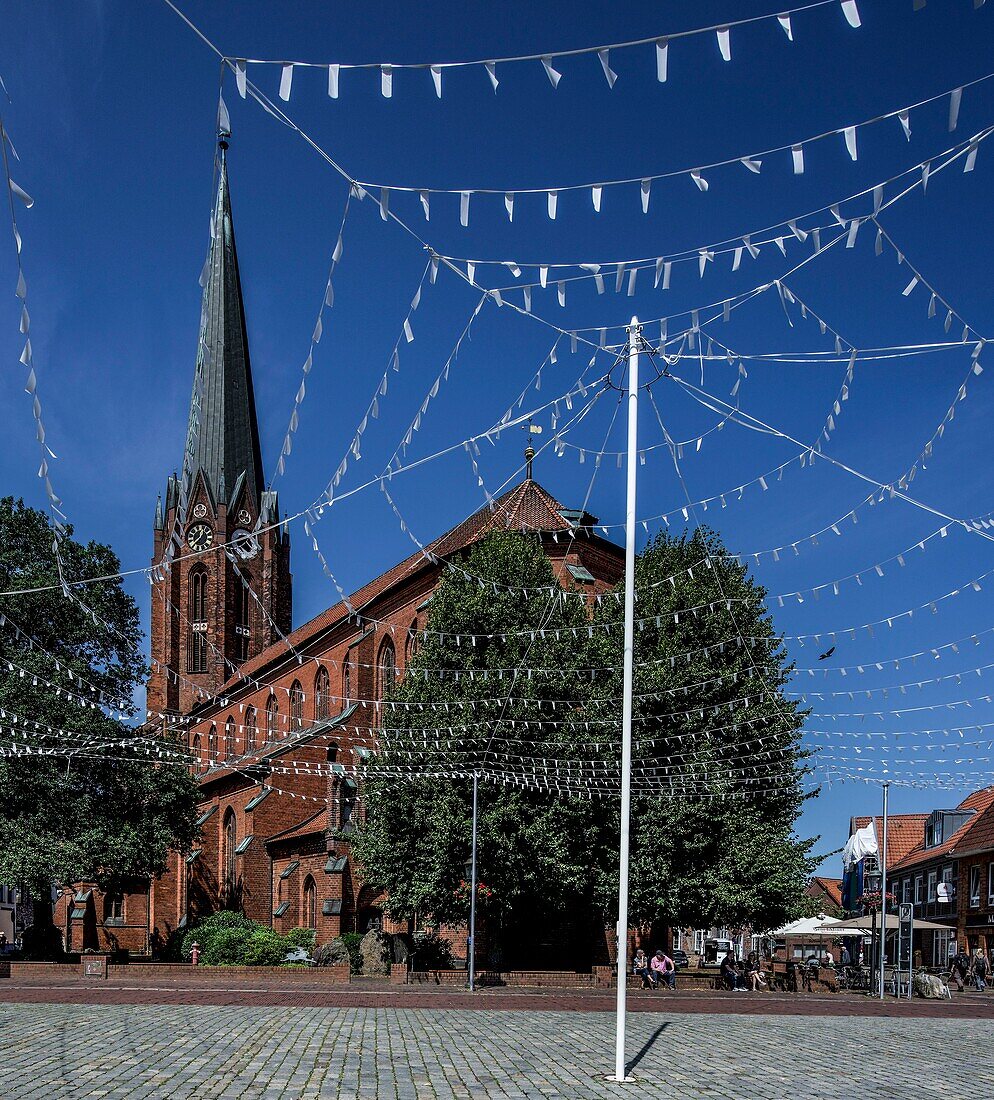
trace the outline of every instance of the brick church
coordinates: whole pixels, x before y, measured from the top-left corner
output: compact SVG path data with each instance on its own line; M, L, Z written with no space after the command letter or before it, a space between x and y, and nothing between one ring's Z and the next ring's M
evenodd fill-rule
M65 891L54 913L69 950L126 949L135 954L157 954L174 931L218 908L234 908L280 932L303 926L316 929L317 943L382 922L383 893L352 860L348 833L362 813L360 766L374 744L382 697L403 674L446 561L492 530L532 531L539 537L563 584L592 596L615 586L623 571L623 550L592 532L576 539L560 537L595 522L594 517L562 506L528 475L519 485L430 544L369 583L349 597L356 617L342 601L293 630L289 528L281 522L277 494L265 485L227 173L226 145L223 141L183 474L171 476L155 511L153 566L175 556L170 568L156 571L152 587L149 712L166 715L191 753L201 792L198 841L189 853L174 853L164 874L112 896L87 883Z

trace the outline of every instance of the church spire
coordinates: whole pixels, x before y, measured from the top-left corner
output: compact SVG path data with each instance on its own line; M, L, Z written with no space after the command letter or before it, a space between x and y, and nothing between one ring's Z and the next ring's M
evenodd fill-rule
M212 223L210 253L204 271L205 284L196 380L191 401L189 434L191 483L201 472L217 504L224 503L225 480L229 486L243 479L257 509L262 505L263 473L244 309L232 219L226 157L228 134L221 132L218 188Z

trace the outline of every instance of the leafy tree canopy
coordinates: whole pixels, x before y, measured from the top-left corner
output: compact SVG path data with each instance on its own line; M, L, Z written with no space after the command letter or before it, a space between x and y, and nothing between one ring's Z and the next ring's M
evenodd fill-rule
M490 912L506 921L519 911L549 922L610 922L617 902L618 803L615 798L598 799L494 783L495 774L542 774L543 760L560 768L597 761L617 775L621 722L623 605L607 598L594 607L594 631L582 601L520 590L554 583L552 566L533 537L502 532L471 546L462 561L468 573L501 585L497 593L460 573L445 573L432 601L425 641L384 713L384 740L365 785L366 817L355 844L371 878L388 888L391 913L453 921L466 918L465 891L458 890L470 848L471 772L483 770L479 804L479 877L495 892ZM799 841L792 831L803 799L804 754L799 744L803 716L783 692L790 671L783 646L765 610L764 592L725 552L716 534L660 535L639 556L636 569L637 615L648 623L636 631L631 886L631 923L775 927L802 913L804 883L813 868L809 841ZM490 669L488 680L469 674Z
M157 764L157 749L175 750L175 743L161 743L155 733L127 727L116 715L136 716L133 698L146 674L137 606L117 579L92 583L77 590L93 615L62 593L53 548L53 531L45 514L9 497L0 499L0 590L51 588L23 595L0 597L0 707L6 715L0 726L0 879L45 894L50 884L92 880L106 884L131 876L145 876L163 870L169 848L188 849L194 834L197 788L186 768ZM70 530L59 546L67 579L78 580L117 574L121 565L107 545L76 542Z

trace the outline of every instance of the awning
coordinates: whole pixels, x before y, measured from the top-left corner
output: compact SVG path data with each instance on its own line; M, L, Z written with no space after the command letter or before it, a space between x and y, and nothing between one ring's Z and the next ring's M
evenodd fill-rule
M871 930L874 926L874 914L859 917L825 926L826 930L829 934L843 935L849 932L858 933ZM928 931L949 931L956 926L936 923L916 918L914 922L914 929ZM897 930L900 923L898 917L894 914L886 914L886 930ZM881 925L880 917L877 913L875 921L875 926L879 929Z
M820 916L804 918L767 934L772 938L781 939L790 936L818 937L825 936L837 936L838 932L833 929L826 930L826 926L838 923L834 918Z

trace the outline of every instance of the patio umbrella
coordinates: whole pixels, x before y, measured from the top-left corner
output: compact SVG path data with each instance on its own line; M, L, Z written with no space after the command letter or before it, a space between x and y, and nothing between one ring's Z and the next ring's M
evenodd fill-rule
M870 930L874 924L874 919L878 930L880 926L880 915L869 914L843 921L834 922L823 927L826 935L843 935L849 932L857 933ZM914 927L915 931L948 931L955 926L914 919ZM885 924L887 931L897 930L899 926L899 918L894 914L887 914Z

